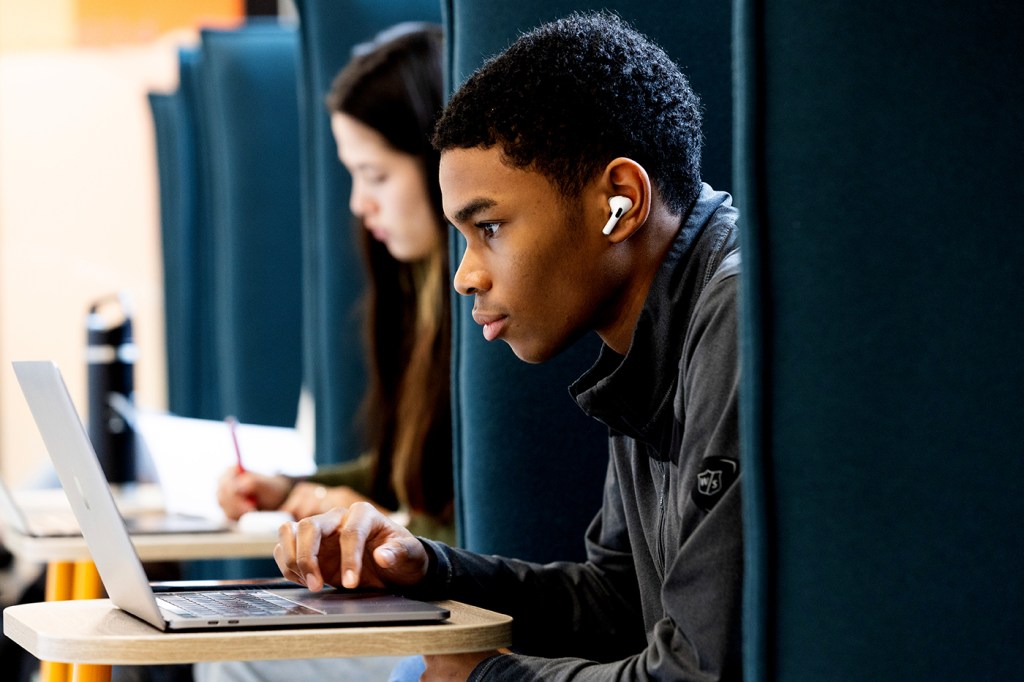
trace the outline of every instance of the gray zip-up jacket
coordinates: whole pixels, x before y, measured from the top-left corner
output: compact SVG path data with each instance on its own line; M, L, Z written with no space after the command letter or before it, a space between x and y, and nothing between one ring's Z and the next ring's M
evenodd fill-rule
M738 415L737 297L739 264L735 210L729 195L704 186L652 284L626 357L603 348L596 364L569 389L583 410L610 428L610 459L602 507L586 534L588 561L541 565L472 553L424 540L433 559L421 596L455 599L512 615L515 654L491 657L478 665L470 680L729 680L741 678L740 626L743 552L739 476Z

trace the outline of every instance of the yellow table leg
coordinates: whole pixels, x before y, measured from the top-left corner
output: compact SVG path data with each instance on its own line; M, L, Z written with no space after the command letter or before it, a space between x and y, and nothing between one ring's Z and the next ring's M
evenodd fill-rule
M72 682L110 682L111 678L111 666L97 665L89 665L75 664L72 678Z
M45 588L45 601L52 601L67 600L72 598L74 574L74 564L70 562L53 562L48 565Z
M99 575L94 563L91 561L86 560L74 562L74 571L72 595L71 599L95 599L103 596L103 586Z
M74 580L72 594L72 599L93 599L102 597L104 593L102 583L93 561L86 560L74 562ZM76 664L72 668L71 682L110 682L111 676L111 667L107 665L98 665Z
M74 564L70 562L51 562L47 568L45 591L45 601L67 600L72 598L74 586ZM41 662L41 682L68 682L71 678L71 668L69 664L45 661Z
M98 598L103 595L102 583L93 562L88 560L73 562L54 562L48 566L46 584L46 601L52 601L74 599L89 599ZM41 682L111 682L111 667L100 665L74 665L45 661L41 664Z

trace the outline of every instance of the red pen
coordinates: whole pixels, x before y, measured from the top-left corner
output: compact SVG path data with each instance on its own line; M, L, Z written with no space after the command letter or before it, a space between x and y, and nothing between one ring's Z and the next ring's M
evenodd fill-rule
M237 429L238 423L236 417L229 416L224 419L229 428L232 438L236 459L236 473L240 474L246 471L243 462L237 435ZM254 506L257 506L257 500L255 495L251 494L246 497Z

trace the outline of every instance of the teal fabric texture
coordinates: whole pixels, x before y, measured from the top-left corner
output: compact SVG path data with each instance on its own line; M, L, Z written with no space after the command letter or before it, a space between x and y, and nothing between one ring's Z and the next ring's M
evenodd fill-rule
M743 213L743 439L747 476L745 519L748 558L745 631L748 680L911 680L1009 679L1020 675L1024 622L1022 586L1024 423L1021 397L1024 290L1017 280L1024 265L1024 238L1011 209L1024 199L1020 167L1024 53L1019 48L1024 11L1014 3L863 3L740 0L734 34L737 88L735 194Z
M198 47L179 50L179 87L174 93L149 95L157 147L166 322L169 411L181 416L218 420L231 413L243 421L276 425L294 425L301 377L300 222L298 188L297 35L294 29L267 23L254 23L230 30L204 30Z
M169 94L149 93L148 98L154 127L158 176L163 273L168 407L170 411L185 416L197 416L200 411L197 405L200 379L196 358L201 341L198 333L197 306L191 304L197 297L194 264L189 255L195 253L197 196L195 189L197 175L194 124L181 89Z
M297 94L297 61L298 37L295 29L274 24L251 24L239 29L223 31L203 30L201 40L207 154L209 159L212 229L216 369L221 396L221 410L246 422L284 426L294 426L301 379L301 220L299 198L299 148Z
M205 152L207 134L203 116L202 55L197 47L179 49L179 86L174 95L181 105L170 112L178 115L175 126L182 152L176 163L173 157L160 159L160 184L173 186L175 176L182 185L182 192L165 194L171 201L180 202L179 206L161 206L162 218L174 212L182 217L179 225L161 223L166 245L169 241L172 250L163 254L165 266L172 269L166 274L182 278L176 286L165 290L165 302L168 312L186 308L187 313L169 320L168 324L186 325L170 332L177 335L182 345L173 351L168 349L169 373L179 377L176 384L181 390L169 397L169 409L176 414L188 417L218 419L223 417L215 359L217 326L213 308L213 234L209 184L210 164Z

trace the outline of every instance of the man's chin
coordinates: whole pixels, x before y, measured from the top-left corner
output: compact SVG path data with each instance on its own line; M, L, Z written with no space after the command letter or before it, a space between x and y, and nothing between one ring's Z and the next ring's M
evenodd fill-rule
M549 360L563 350L563 347L555 347L538 344L526 344L519 342L515 342L502 339L508 344L514 354L521 360L530 364L539 364Z

